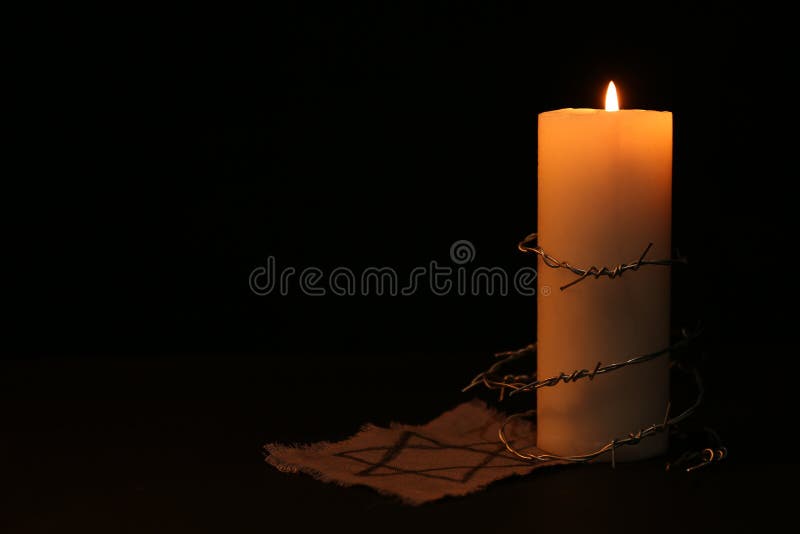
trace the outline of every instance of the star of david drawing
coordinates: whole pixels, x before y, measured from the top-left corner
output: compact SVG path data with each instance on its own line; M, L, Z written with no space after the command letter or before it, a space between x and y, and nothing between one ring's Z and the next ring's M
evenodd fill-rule
M354 474L365 477L376 477L410 475L450 481L456 483L466 483L481 469L506 468L529 464L528 463L509 455L503 445L496 442L485 441L456 445L448 444L412 431L405 431L400 434L392 445L368 447L335 453L335 456L346 458L367 466ZM392 464L405 452L414 450L423 451L445 451L455 450L475 453L475 462L468 465L456 465L418 469L408 469ZM385 451L377 461L363 457L364 453L373 453L378 451ZM466 470L462 475L454 476L446 472ZM502 458L502 463L494 462Z

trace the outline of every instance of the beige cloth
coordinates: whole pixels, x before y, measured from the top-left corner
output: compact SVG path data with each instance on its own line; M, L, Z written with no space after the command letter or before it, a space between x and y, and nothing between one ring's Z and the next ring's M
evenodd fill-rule
M265 444L268 463L285 472L305 472L320 480L345 486L366 485L384 494L395 495L405 502L416 505L448 496L460 496L479 490L494 481L513 475L524 475L537 468L559 462L526 462L508 452L498 438L498 430L506 416L487 407L485 403L476 400L462 404L425 425L413 426L393 423L389 429L366 424L355 436L340 442L323 442L298 446L275 444ZM528 422L517 419L506 425L506 435L515 447L535 451L535 428Z

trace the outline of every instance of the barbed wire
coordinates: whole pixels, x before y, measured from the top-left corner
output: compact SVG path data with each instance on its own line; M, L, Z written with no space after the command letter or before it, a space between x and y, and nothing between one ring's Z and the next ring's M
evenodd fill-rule
M592 380L595 376L615 371L631 365L635 365L651 361L661 356L687 348L690 342L699 336L702 331L699 327L693 331L683 330L681 339L668 347L607 365L598 362L593 370L581 369L540 380L536 380L536 374L499 374L502 367L527 355L535 353L536 345L532 344L517 350L496 353L495 357L503 357L486 371L479 374L461 391L465 392L478 385L482 384L490 390L500 390L500 400L502 400L506 389L512 390L511 395L524 391L530 391L545 387L551 387L563 383L574 382L584 377ZM693 376L697 390L697 395L693 404L674 417L670 417L671 403L667 404L665 415L662 421L614 439L597 449L583 454L571 455L560 455L545 453L526 453L513 447L505 434L505 429L508 423L517 418L529 417L535 414L537 410L530 410L508 416L498 430L498 437L508 451L520 459L536 461L563 461L577 463L589 462L607 452L611 452L612 467L616 464L615 451L619 447L638 444L642 439L664 432L670 427L683 421L693 414L701 404L704 396L704 389L701 377L696 368L678 364L679 368ZM701 454L703 462L686 470L691 471L713 461L717 461L727 456L727 450L722 446Z
M531 246L538 238L538 233L531 233L518 243L518 250L525 253L533 253L539 255L546 266L556 269L566 269L576 275L576 279L560 287L562 291L582 281L591 276L596 279L604 276L613 279L618 277L630 270L635 271L644 266L668 266L687 263L686 259L680 256L672 259L650 260L644 259L654 244L650 242L637 260L627 263L619 264L613 267L605 266L601 268L594 266L585 269L574 266L567 262L559 260L547 253L540 246Z
M638 365L687 348L691 342L702 333L701 327L691 331L683 329L679 340L661 349L604 365L599 360L593 369L579 369L540 380L535 373L502 374L502 369L510 363L536 352L536 342L519 349L496 353L495 358L502 358L472 380L461 392L465 392L481 384L490 390L500 390L500 401L504 399L506 390L510 390L509 397L520 393L577 381L584 378L591 379L633 365ZM638 444L642 439L662 433L691 416L703 402L704 388L701 377L696 367L683 364L674 359L672 363L693 376L697 391L695 401L676 416L670 417L671 405L668 401L663 420L632 432L626 436L615 438L598 449L575 455L563 455L523 452L533 446L521 450L515 449L504 433L508 423L515 419L533 416L537 410L530 410L508 416L498 430L498 436L508 452L521 459L533 461L557 461L586 463L610 451L612 468L616 464L615 450L620 447ZM597 279L604 276L613 280L628 271L636 271L643 266L668 266L687 263L686 259L680 256L672 259L651 260L645 259L654 243L649 243L637 260L612 267L599 267L580 268L555 258L547 253L540 247L531 245L538 239L538 233L531 233L517 244L520 251L539 255L546 266L556 269L566 269L576 275L576 279L560 287L562 291L590 277ZM700 459L700 463L684 469L688 472L728 457L728 452L713 430L705 429L715 435L715 446L698 452L689 451L671 464L678 465L687 461Z
M466 392L477 385L482 384L491 390L501 389L500 400L504 398L506 389L511 390L510 397L520 392L555 386L560 382L569 383L584 378L593 380L595 376L605 374L627 366L644 363L674 351L686 348L691 341L700 335L702 329L698 328L693 331L682 330L682 338L678 341L665 348L652 352L632 357L627 360L604 365L599 360L592 370L586 369L574 370L568 374L563 372L555 376L539 380L536 374L507 374L500 376L494 375L504 366L528 354L536 353L536 344L531 344L521 349L496 353L495 357L506 357L491 366L488 370L478 374L461 392Z
M671 403L668 402L663 421L635 431L622 438L615 438L598 449L582 454L565 456L546 453L536 454L523 452L514 448L505 435L505 428L510 421L522 417L527 417L535 414L536 410L532 410L508 416L498 430L498 437L508 451L520 459L540 461L551 461L555 460L576 463L583 463L588 462L610 451L612 467L615 467L615 452L618 447L638 444L642 439L664 432L671 426L680 423L693 414L701 404L704 396L704 387L699 373L695 367L689 370L694 377L698 392L694 403L675 417L669 418ZM713 453L709 461L714 459Z

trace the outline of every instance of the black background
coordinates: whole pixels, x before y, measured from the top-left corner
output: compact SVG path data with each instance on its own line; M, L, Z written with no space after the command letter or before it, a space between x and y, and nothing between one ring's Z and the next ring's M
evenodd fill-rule
M791 314L779 310L794 293L791 273L779 266L792 239L781 182L793 178L772 155L783 151L768 118L791 94L782 44L753 37L763 31L784 36L775 25L732 10L624 12L632 21L596 10L583 18L475 3L467 7L280 7L264 13L74 11L38 13L20 24L21 34L14 42L14 156L6 174L7 310L3 380L13 413L4 458L43 477L38 487L23 468L21 502L47 502L50 469L40 461L61 447L53 434L58 428L83 445L60 453L86 459L131 442L130 456L155 463L150 479L193 480L187 457L198 470L239 482L240 505L303 483L267 477L249 455L240 471L210 468L213 462L187 443L202 429L215 428L237 438L206 437L230 458L270 440L306 441L346 436L362 422L424 421L461 400L457 390L498 350L524 346L535 337L535 300L527 296L436 297L427 292L405 297L308 297L300 294L257 296L248 289L248 274L272 255L280 267L390 266L403 273L434 260L447 264L452 242L467 238L478 250L475 264L515 269L533 262L516 251L516 241L536 228L536 114L561 107L601 107L606 83L615 80L625 108L671 110L674 115L674 244L691 264L674 275L674 327L705 322L711 422L739 447L741 461L759 464L765 455L759 439L782 421L793 364ZM80 502L63 517L80 518L102 480L127 502L139 502L158 525L189 512L151 506L159 489L137 489L129 472L81 462L86 471L55 471L68 479L87 477L84 492L66 491L52 502ZM44 505L21 509L41 527L60 515ZM343 502L334 489L317 490L311 482L292 491ZM587 469L587 487L599 488L613 476ZM241 524L258 527L256 508L241 511ZM379 498L348 490L379 507ZM184 486L173 490L189 506ZM502 505L496 494L488 511ZM738 479L741 473L712 475Z

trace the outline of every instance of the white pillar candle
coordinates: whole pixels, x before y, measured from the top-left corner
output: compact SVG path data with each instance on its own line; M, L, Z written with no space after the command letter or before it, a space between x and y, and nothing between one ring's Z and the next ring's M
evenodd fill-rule
M581 268L613 266L638 260L649 243L653 244L646 259L670 258L672 135L672 114L668 112L614 109L613 102L606 102L609 110L562 109L538 115L538 245L551 256ZM540 379L582 369L593 370L598 362L611 363L662 349L669 345L670 267L648 265L615 278L590 278L564 290L558 289L576 278L569 270L548 268L539 257L538 271L537 372ZM590 379L538 389L537 398L538 447L548 452L561 455L581 454L595 450L614 439L663 421L669 397L668 357L664 356L647 363L631 366ZM617 460L646 458L666 451L667 434L658 434L616 451Z

